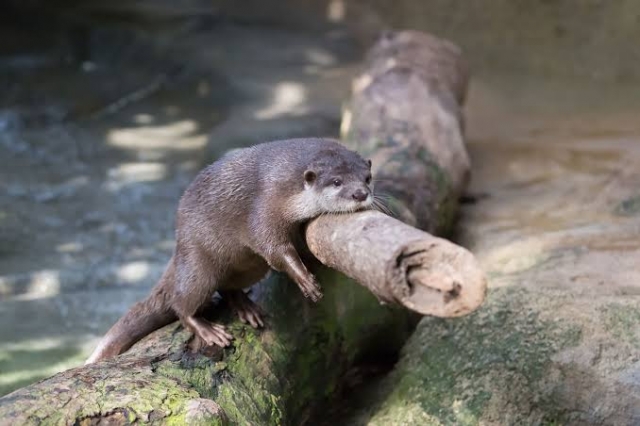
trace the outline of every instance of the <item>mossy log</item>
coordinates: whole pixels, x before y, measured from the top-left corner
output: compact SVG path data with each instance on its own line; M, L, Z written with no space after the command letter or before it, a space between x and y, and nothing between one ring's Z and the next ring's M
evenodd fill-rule
M194 354L189 348L189 334L176 324L160 329L117 358L67 371L0 398L0 418L3 424L61 424L70 425L150 423L163 424L303 424L316 417L318 408L339 389L349 368L372 353L396 353L415 326L415 313L398 305L442 316L460 315L477 307L484 296L484 280L471 255L463 249L374 211L351 215L325 216L312 222L304 231L312 254L336 269L320 266L315 270L325 295L319 304L309 303L286 277L275 272L252 289L252 297L268 313L266 329L256 331L233 319L225 308L216 310L217 318L227 325L236 338L232 347ZM372 157L379 180L377 187L388 195L389 208L405 223L429 231L446 232L454 221L456 201L466 182L470 166L462 139L460 104L462 99L446 81L464 81L462 92L466 91L466 75L457 51L445 42L430 38L418 41L419 49L433 50L432 60L440 58L449 65L445 74L440 66L432 69L413 63L399 71L370 66L355 88L350 108L345 114L344 143ZM395 57L398 46L375 55L373 62ZM387 46L391 38L387 34L376 47Z

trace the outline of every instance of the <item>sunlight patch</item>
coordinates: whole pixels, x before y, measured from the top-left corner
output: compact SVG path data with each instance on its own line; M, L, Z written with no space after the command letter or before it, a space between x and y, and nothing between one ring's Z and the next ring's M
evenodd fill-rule
M43 270L37 272L32 275L31 281L28 286L27 294L40 297L59 294L60 290L60 285L59 270Z
M205 146L207 139L206 135L197 133L200 128L194 120L181 120L167 124L151 126L152 125L144 125L137 127L130 127L110 130L107 135L109 145L120 148L143 150L147 149L158 149L178 151L200 149Z
M306 111L304 104L307 96L305 88L300 83L287 82L277 84L273 92L272 104L265 108L260 110L255 113L255 118L259 120L265 120L272 119L285 114L298 114Z
M165 178L167 170L166 165L159 163L125 163L113 168L108 171L108 178L114 183L119 184L123 184L139 182L152 182L161 180Z
M150 268L149 263L145 261L129 262L118 269L117 274L118 278L128 283L132 283L140 281L145 278L149 274Z

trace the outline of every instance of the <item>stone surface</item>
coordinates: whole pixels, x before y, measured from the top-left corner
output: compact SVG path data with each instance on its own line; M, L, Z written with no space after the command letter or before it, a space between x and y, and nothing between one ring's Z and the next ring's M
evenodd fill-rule
M631 425L640 423L640 378L638 374L640 335L640 217L635 210L640 178L640 134L633 111L633 92L624 87L609 87L607 96L571 81L514 81L477 78L468 111L473 175L470 191L477 201L464 207L457 239L472 250L488 273L490 291L484 306L471 316L455 320L423 319L404 350L398 365L369 398L350 424L397 425L496 425L513 424L550 425Z

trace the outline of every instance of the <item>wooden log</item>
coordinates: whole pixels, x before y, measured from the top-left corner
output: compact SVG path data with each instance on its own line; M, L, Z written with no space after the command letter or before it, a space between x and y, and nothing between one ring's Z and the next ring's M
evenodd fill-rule
M472 312L483 302L486 290L486 280L473 255L463 248L441 238L437 238L379 212L364 212L351 215L324 216L311 222L306 233L308 245L313 254L324 264L346 275L367 288L382 302L399 304L420 314L442 317L457 317Z
M450 42L416 31L387 31L371 51L365 71L354 81L352 97L343 115L341 129L342 139L347 146L372 159L377 192L388 194L387 204L401 221L432 233L447 234L460 196L470 177L470 163L464 142L464 129L462 117L462 103L465 98L468 71L459 49Z
M253 288L252 297L268 314L266 330L256 331L230 318L226 310L216 310L236 338L232 348L200 354L188 351L189 334L175 324L153 333L119 358L73 369L19 390L0 399L0 419L8 424L129 424L134 422L164 424L300 424L311 421L323 403L339 389L348 370L359 360L374 353L398 351L412 330L414 315L408 310L380 304L377 299L398 303L417 311L444 316L455 316L471 310L480 303L484 293L484 278L467 251L373 211L360 214L320 217L306 228L306 240L313 254L336 269L321 267L316 271L325 295L320 304L310 304L287 278L277 272ZM454 221L456 201L466 182L469 164L462 140L459 95L437 75L415 63L402 68L369 73L369 83L358 82L344 120L344 143L373 158L378 188L387 193L389 207L403 222L432 232L446 232ZM423 48L451 55L451 49L436 49L442 42L432 38ZM455 60L448 73L460 73ZM448 74L446 81L464 80ZM360 286L339 271L360 281ZM389 43L388 35L381 43Z
M372 159L377 193L383 193L385 203L394 215L406 223L432 233L448 234L459 199L470 177L470 162L464 142L463 104L466 97L469 71L458 47L450 42L422 32L409 31L385 31L368 54L364 72L354 81L352 97L343 114L341 130L343 143ZM447 241L384 217L376 218L353 215L340 218L325 216L312 222L307 231L307 242L317 259L362 283L382 301L398 303L421 314L446 317L461 316L474 310L483 302L486 291L486 280L475 259L468 251ZM380 253L376 247L389 247Z

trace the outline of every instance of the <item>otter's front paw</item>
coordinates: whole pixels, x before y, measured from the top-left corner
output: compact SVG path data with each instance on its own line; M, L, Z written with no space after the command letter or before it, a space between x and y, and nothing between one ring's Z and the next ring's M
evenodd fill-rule
M316 280L312 275L298 284L304 296L310 299L314 302L319 301L323 295L321 289Z

